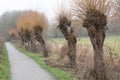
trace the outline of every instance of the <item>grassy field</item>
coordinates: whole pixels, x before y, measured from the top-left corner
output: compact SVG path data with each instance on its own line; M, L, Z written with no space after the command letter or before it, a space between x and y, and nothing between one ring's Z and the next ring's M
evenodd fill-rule
M110 47L115 53L120 54L120 36L109 36L107 37L106 38L104 44ZM80 37L82 38L77 38L77 44L90 45L91 45L91 43L89 37ZM67 44L67 41L63 38L53 38L49 40L48 43L52 43L63 44Z
M107 38L106 36L105 43L106 44L114 44L115 42L120 43L120 36L108 36ZM79 43L84 44L91 44L90 41L89 37L80 37L82 38L77 38L78 43L77 41L78 45ZM67 41L63 38L53 38L49 40L49 42L53 42L61 44L65 44L66 42Z
M19 51L23 52L23 53L31 58L36 61L39 65L53 74L57 79L58 80L72 80L72 79L69 73L66 72L57 68L54 68L47 65L46 64L44 61L45 57L44 59L43 56L33 53L27 51L21 48L18 48L15 44L11 44L19 50Z
M5 46L4 45L2 52L2 56L0 66L0 80L9 80L9 65L7 51Z

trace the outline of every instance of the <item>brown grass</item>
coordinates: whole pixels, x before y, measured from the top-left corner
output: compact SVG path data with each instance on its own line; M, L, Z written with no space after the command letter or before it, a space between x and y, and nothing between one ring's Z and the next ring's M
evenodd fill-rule
M51 52L50 51L51 55L50 53L50 58L49 58L46 60L47 64L51 65L52 66L57 67L66 71L70 72L74 77L77 80L89 79L92 80L89 74L93 69L94 59L93 61L93 56L94 56L92 47L90 45L86 45L78 44L77 47L77 58L76 60L77 64L77 68L74 70L70 68L69 67L68 62L69 64L69 60L67 56L68 50L68 46L54 43L49 43L50 48L49 48ZM116 56L113 50L106 47L104 47L104 57L106 68L107 75L109 80L119 80L120 74L120 58L117 54Z

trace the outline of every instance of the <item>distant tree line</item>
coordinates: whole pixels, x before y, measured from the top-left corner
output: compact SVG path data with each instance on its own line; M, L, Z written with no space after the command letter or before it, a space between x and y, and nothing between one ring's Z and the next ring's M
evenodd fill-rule
M14 11L12 12L5 12L0 18L0 33L4 36L6 40L10 40L10 35L9 37L8 31L11 27L12 28L16 27L16 21L17 17L22 13L18 11Z

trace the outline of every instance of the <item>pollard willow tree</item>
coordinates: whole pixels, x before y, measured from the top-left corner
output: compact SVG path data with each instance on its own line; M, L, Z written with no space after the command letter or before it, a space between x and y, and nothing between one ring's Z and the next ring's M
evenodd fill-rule
M79 19L83 20L83 26L87 29L89 37L93 46L94 52L94 65L93 72L94 74L92 75L94 79L95 80L107 80L105 69L105 65L103 55L103 46L105 38L107 21L107 17L109 17L111 8L111 1L109 0L73 0L74 9L75 13L74 13L76 17L81 18Z
M32 28L32 23L33 25L32 21L33 19L31 17L31 11L27 11L25 12L20 16L19 17L17 21L17 26L18 32L22 42L23 43L27 42L28 44L29 50L33 52L35 52L35 41Z
M42 48L43 48L44 53L44 57L48 57L48 53L45 42L42 36L44 34L42 34L45 29L47 29L48 25L48 22L44 14L41 13L41 14L35 11L28 11L24 13L23 13L22 17L21 15L17 22L17 25L19 30L19 34L21 37L23 42L26 42L27 41L29 45L30 51L31 49L34 53L35 51L35 39L40 43Z
M44 14L43 13L39 13L34 11L35 12L30 12L32 13L33 23L33 27L32 27L35 37L35 38L40 44L43 50L44 57L48 57L48 52L46 46L45 40L43 38L43 31L45 31L46 30L48 26L48 22Z
M17 33L15 29L13 28L9 29L9 32L8 32L10 36L11 41L14 41L17 37Z
M70 9L66 10L68 9L65 9L65 7L60 7L58 11L57 16L56 18L59 23L58 27L59 29L62 33L67 41L69 49L69 52L67 54L69 58L70 62L70 66L71 68L75 68L76 66L76 43L77 41L75 36L73 32L74 32L73 27L71 27L71 20L72 16L71 11Z

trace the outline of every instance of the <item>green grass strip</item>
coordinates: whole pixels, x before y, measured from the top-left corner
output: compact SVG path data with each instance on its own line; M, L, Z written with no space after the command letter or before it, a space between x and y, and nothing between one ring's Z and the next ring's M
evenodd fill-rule
M7 51L6 46L4 46L2 52L2 62L0 64L0 80L9 80L9 64Z
M46 70L47 70L52 73L57 80L72 80L72 79L69 73L66 72L57 68L54 68L48 65L46 65L45 61L44 63L44 58L42 57L37 56L37 54L30 52L27 51L23 49L18 47L14 44L12 43L13 46L23 53L31 58L35 61L42 67Z

